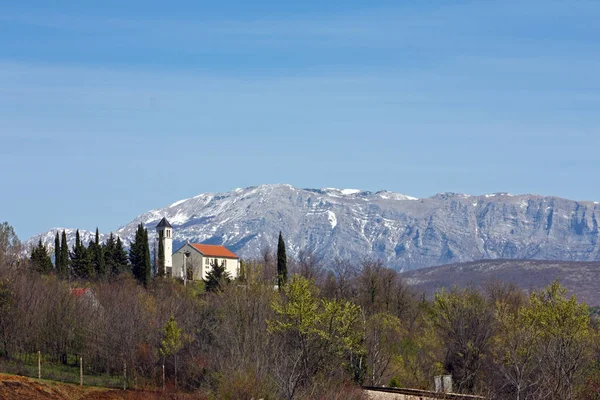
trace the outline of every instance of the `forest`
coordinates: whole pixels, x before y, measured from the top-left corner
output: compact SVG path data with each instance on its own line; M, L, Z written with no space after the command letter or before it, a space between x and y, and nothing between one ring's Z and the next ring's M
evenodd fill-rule
M40 352L51 364L76 366L80 356L85 362L86 374L121 376L126 365L128 387L187 392L197 394L199 398L238 399L360 399L362 386L384 386L432 389L434 375L452 374L455 392L482 395L492 399L600 399L600 338L597 318L587 305L568 295L558 281L541 290L528 293L512 284L493 280L480 287L440 289L432 299L414 291L396 272L377 260L333 260L305 249L294 260L281 251L282 236L257 259L243 260L239 276L232 280L222 273L212 274L209 282L195 282L186 286L176 279L148 275L147 232L141 226L128 255L118 237L102 243L77 244L70 250L57 233L57 258L40 243L26 256L13 228L6 222L0 225L0 361L28 360ZM87 289L87 296L76 296L74 290Z

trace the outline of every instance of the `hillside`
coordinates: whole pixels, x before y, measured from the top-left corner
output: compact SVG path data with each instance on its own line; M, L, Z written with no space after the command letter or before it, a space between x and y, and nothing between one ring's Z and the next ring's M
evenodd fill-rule
M569 294L575 294L580 301L584 301L591 306L600 305L600 292L597 287L600 280L600 262L572 262L529 260L483 260L464 263L460 263L428 268L402 273L401 276L414 288L420 292L424 292L429 296L433 295L440 288L450 289L454 286L463 287L471 285L478 287L495 279L513 283L527 291L540 289L548 285L557 279L568 289Z
M127 243L133 238L137 224L144 223L151 231L161 218L166 216L174 227L174 248L186 241L224 244L243 257L258 257L265 246L274 246L280 230L288 243L288 254L295 256L303 248L313 249L330 259L336 258L359 259L366 257L382 259L387 265L403 271L444 264L484 259L537 259L583 261L600 261L600 244L598 226L600 206L597 202L583 202L533 195L514 195L503 193L474 196L463 194L445 193L421 199L387 191L373 192L344 189L301 189L286 185L262 185L223 193L205 193L142 214L116 231ZM56 228L41 235L46 244L52 247ZM84 239L89 241L89 231L82 231ZM68 231L70 240L75 240L72 228ZM38 240L37 236L30 239L30 244Z

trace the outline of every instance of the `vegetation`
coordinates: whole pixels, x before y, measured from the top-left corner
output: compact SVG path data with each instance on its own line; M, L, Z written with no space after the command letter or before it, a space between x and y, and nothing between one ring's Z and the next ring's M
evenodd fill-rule
M559 282L528 294L513 285L493 281L482 288L440 290L431 301L412 291L396 272L375 261L365 260L357 264L338 259L326 264L311 251L302 251L297 260L286 258L287 282L275 291L275 283L282 281L279 257L266 248L259 260L245 260L243 279L229 280L216 262L205 284L183 286L178 280L146 278L147 231L141 225L131 251L131 273L125 273L127 264L120 240L110 236L104 246L95 240L89 246L103 249L93 257L75 247L68 262L72 272L89 269L74 266L86 258L91 266L103 254L107 272L104 277L97 267L89 275L73 273L69 282L55 265L50 271L34 266L38 256L25 260L18 257L21 245L6 224L0 234L0 252L0 367L30 359L32 366L39 350L48 364L73 370L80 356L85 360L86 374L102 377L122 376L125 363L130 387L161 388L163 364L167 388L219 399L257 398L284 399L314 398L343 399L360 398L360 385L383 385L431 389L434 375L452 374L456 391L483 395L493 399L600 399L600 326L593 310L569 296Z
M130 245L129 257L131 264L131 270L136 280L146 286L150 283L151 277L151 264L147 229L140 223L137 229L134 241Z
M46 274L52 272L53 268L52 261L45 247L40 239L37 246L33 248L29 262L31 267L37 271L42 274Z
M287 260L285 243L283 239L282 233L280 231L279 236L277 250L277 283L280 291L286 283L288 274L287 269Z
M67 233L63 230L61 237L60 249L58 262L56 262L56 273L61 277L68 277L69 259L69 252L66 234ZM56 254L56 248L55 251Z
M210 270L208 271L206 279L204 281L206 291L211 292L221 291L224 290L225 286L231 282L231 278L230 274L226 270L224 261L219 264L217 259L212 260L210 263Z

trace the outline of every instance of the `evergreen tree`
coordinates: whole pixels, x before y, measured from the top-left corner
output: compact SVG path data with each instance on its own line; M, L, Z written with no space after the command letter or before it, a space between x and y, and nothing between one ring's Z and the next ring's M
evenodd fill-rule
M95 271L96 250L95 246L95 242L91 239L88 243L87 248L87 252L88 262L90 263L90 267Z
M54 261L54 266L58 272L59 266L61 263L60 256L61 258L60 247L60 237L58 232L57 230L55 237L54 252L54 256L55 260Z
M106 274L106 270L104 250L99 241L99 233L98 228L96 228L94 245L93 260L94 267L96 276L98 277L102 277Z
M278 286L280 290L285 284L287 280L287 261L285 243L283 239L281 231L280 231L277 250L277 276Z
M143 260L144 260L142 271L143 271L143 281L145 287L150 283L152 276L152 264L150 255L150 251L149 238L147 229L144 229L144 250L143 254L144 256Z
M205 284L205 288L207 292L211 292L222 291L224 286L231 281L231 276L226 270L225 266L225 262L223 262L219 265L216 259L210 263L211 268L207 275L206 279L204 280Z
M60 265L57 269L57 273L62 277L66 277L68 275L69 263L69 252L66 234L67 233L63 230L61 237L60 252Z
M130 270L129 261L126 251L125 251L120 237L117 237L117 239L113 256L114 264L114 270L112 270L115 274L119 274Z
M134 242L131 243L129 257L131 264L131 272L138 281L146 286L149 284L151 277L151 263L148 239L148 232L140 222L137 229Z
M112 274L118 274L115 261L115 257L116 243L115 239L112 233L111 233L108 239L103 246L103 250L105 263L105 268L107 273Z
M79 232L77 229L76 234L76 242L74 247L71 253L71 266L72 272L75 277L86 279L93 277L94 271L93 267L90 261L88 251L81 241Z
M32 249L30 260L30 264L32 268L40 273L45 274L51 273L53 269L53 265L50 257L45 246L42 243L41 237L37 246Z
M156 271L158 276L160 277L164 277L165 275L165 255L163 239L164 232L161 230L159 233L157 259Z

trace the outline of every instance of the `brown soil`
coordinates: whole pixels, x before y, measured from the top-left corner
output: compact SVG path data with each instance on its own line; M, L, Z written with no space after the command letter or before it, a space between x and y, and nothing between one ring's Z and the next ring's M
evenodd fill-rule
M40 400L135 400L173 399L174 400L200 399L198 395L172 393L165 394L160 392L130 390L126 391L74 385L50 381L41 381L19 376L0 374L0 399L5 400L19 400L23 399Z

